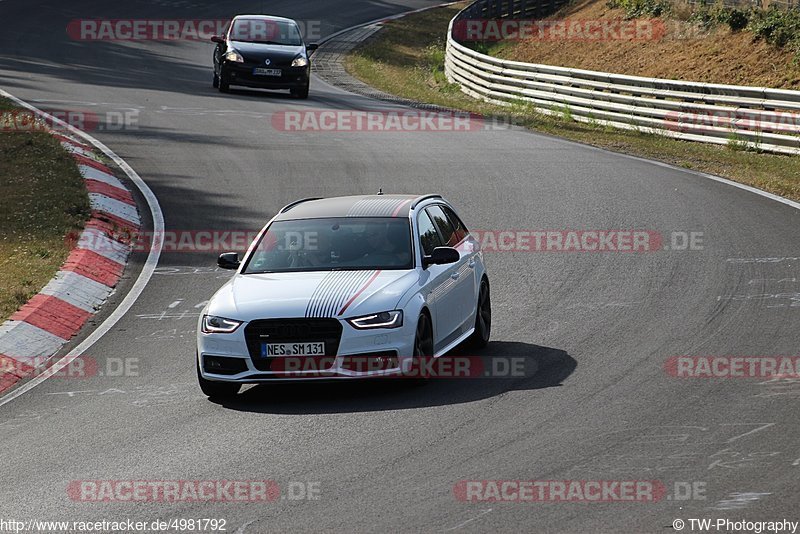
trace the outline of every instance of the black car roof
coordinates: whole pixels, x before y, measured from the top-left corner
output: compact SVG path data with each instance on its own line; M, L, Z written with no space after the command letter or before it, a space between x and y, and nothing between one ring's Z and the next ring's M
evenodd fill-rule
M290 204L277 216L275 220L284 220L314 218L353 217L408 217L411 210L416 200L422 197L418 195L388 195L362 195L337 197L322 199L311 199Z

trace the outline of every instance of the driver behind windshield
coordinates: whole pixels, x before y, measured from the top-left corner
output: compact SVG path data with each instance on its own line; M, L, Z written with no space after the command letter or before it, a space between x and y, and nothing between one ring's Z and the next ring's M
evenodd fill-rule
M410 262L410 254L407 249L399 248L398 245L408 239L407 233L407 229L401 225L389 223L383 224L372 224L367 226L365 233L366 243L370 249L365 253L364 258L372 261L376 264L404 265Z
M230 35L230 39L234 41L257 43L264 43L280 45L299 46L302 44L302 38L298 27L294 23L259 19L238 19L233 28Z
M343 269L412 269L413 265L409 221L405 219L355 218L275 221L270 227L256 247L253 256L244 270L245 274Z

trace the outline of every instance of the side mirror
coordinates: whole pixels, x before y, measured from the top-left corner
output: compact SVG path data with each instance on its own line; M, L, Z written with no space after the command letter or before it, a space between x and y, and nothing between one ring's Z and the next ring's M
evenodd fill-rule
M312 44L308 44L306 45L306 49L308 53L311 53L315 51L319 48L319 44L313 43Z
M210 40L216 43L221 43L219 44L225 43L225 38L217 35L215 35L211 37Z
M240 265L239 255L235 252L228 252L220 255L217 263L220 268L227 269L238 269Z
M431 265L442 265L455 263L459 261L460 257L460 253L455 248L449 247L436 247L434 250L432 255L423 257L423 267L426 268Z

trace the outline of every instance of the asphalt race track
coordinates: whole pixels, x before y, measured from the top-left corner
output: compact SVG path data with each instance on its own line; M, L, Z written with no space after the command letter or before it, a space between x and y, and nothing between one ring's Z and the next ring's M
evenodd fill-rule
M225 518L229 532L394 531L666 532L676 519L799 520L800 468L799 381L787 380L675 378L665 371L665 361L676 355L800 355L800 211L761 196L686 172L511 128L470 132L281 132L271 126L273 113L311 109L392 109L314 80L309 101L241 89L224 96L211 87L211 42L78 42L64 32L69 20L84 18L218 18L260 9L261 1L73 0L0 0L0 87L46 110L137 111L137 129L91 132L134 167L157 195L169 231L256 231L285 203L297 198L378 192L440 192L457 206L471 228L486 230L646 230L660 233L669 249L644 253L487 251L494 305L493 341L482 358L523 358L529 376L474 380L444 379L422 384L267 386L251 388L226 405L209 402L197 388L193 357L198 306L222 284L227 273L215 269L216 252L165 251L148 287L131 311L89 352L101 370L120 362L135 362L136 372L76 379L54 377L0 408L0 512L5 519L87 520ZM319 488L319 499L287 498L270 503L77 502L67 490L73 480L262 480L275 480L286 496L290 488ZM694 498L639 502L462 503L453 492L460 480L658 480L669 490L695 485ZM270 13L319 22L323 33L434 3L420 0L310 1L265 1ZM672 250L672 233L702 232L702 245L692 250Z

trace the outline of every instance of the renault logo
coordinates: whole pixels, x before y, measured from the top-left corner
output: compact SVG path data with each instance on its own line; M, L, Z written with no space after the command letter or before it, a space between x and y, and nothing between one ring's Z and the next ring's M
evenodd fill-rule
M266 59L265 62L266 65L270 65L271 63L271 59Z

